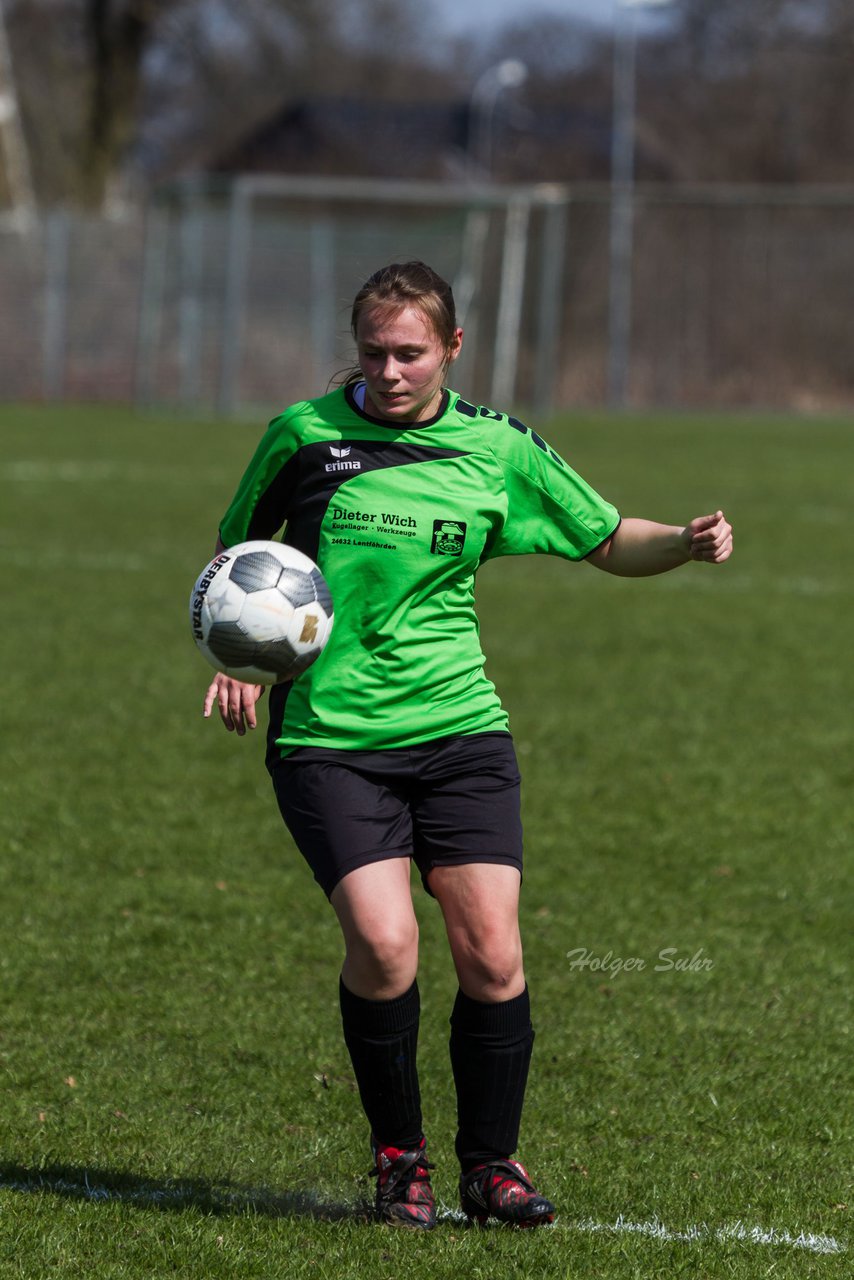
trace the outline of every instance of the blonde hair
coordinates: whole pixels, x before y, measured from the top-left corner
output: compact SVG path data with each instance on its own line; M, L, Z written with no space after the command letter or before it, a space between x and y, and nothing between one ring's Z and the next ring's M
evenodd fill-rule
M403 263L392 263L372 274L355 296L351 316L351 334L357 342L359 319L364 312L378 307L395 313L410 305L419 310L445 351L450 353L457 327L455 305L451 286L431 268L421 261L414 260ZM347 372L343 383L351 384L362 379L361 369L356 368Z

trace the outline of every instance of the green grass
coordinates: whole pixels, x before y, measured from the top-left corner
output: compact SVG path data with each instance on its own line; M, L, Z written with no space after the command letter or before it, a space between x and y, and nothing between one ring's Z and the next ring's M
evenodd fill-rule
M5 408L0 415L1 655L7 686L0 754L0 890L5 928L0 1026L0 1275L12 1277L372 1277L757 1277L850 1275L850 1200L852 731L850 523L854 453L852 422L759 418L584 418L552 424L548 436L623 511L676 522L723 504L737 529L737 554L723 570L696 565L652 581L628 582L551 560L502 561L484 569L478 591L489 668L509 708L525 777L526 872L522 918L538 1038L519 1154L560 1207L554 1230L466 1232L452 1217L423 1239L366 1222L369 1151L336 1011L339 941L333 916L282 828L262 765L263 734L239 741L199 715L208 670L193 648L185 612L190 585L211 551L218 517L256 440L256 427L135 416L122 409ZM439 1198L454 1206L453 1111L445 1041L455 986L435 904L415 889L422 930L422 1077ZM786 1242L802 1232L833 1237L843 1252L825 1255ZM779 1234L765 1244L735 1236L736 1225ZM581 947L601 969L573 967L567 954Z

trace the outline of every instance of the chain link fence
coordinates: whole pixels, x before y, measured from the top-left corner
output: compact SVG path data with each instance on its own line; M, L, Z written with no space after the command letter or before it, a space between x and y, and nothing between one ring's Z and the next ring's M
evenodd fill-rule
M146 205L100 217L56 210L25 225L0 224L0 400L109 401L231 415L261 414L321 390L353 360L347 322L353 293L376 267L394 259L422 257L453 282L467 336L454 381L471 398L505 407L531 407L540 412L603 405L609 392L609 192L601 187L478 188L352 180L244 178L225 189L188 182ZM854 295L854 190L638 188L634 203L631 334L626 382L631 407L768 407L807 411L850 407L854 401L851 300Z

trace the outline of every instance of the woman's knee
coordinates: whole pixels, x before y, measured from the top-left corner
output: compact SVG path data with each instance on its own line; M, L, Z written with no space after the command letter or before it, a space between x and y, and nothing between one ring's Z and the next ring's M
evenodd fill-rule
M409 882L409 862L399 859L360 868L340 881L331 895L331 902L339 920L346 948L343 975L345 983L353 993L369 999L389 999L403 993L413 982L417 971L418 949L418 928L412 904Z
M473 999L492 1002L507 1000L521 993L525 984L521 939L515 930L510 936L494 931L484 933L467 933L453 948L458 977L463 991Z
M375 925L369 932L354 928L345 932L345 975L346 984L367 998L391 998L407 989L415 979L418 963L418 928L414 917L410 919L385 921L380 925Z
M521 993L525 985L518 915L520 877L517 867L488 863L465 863L459 865L435 867L431 873L430 886L441 905L460 986L472 999L493 1002L510 999Z

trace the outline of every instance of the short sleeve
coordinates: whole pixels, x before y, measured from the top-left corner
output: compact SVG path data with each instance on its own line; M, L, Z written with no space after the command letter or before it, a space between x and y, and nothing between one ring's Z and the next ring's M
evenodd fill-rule
M581 560L607 539L620 523L619 511L581 477L538 434L511 417L489 431L490 445L503 470L506 499L506 514L503 524L488 544L484 559L507 555L538 553L554 554L572 560Z

